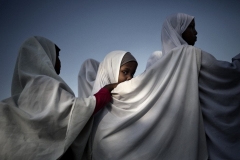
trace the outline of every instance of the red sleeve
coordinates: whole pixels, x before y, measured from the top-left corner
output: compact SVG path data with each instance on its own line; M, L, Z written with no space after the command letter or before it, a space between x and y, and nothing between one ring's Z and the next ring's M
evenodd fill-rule
M110 99L112 99L111 94L106 88L103 88L101 89L95 94L94 95L96 99L96 105L94 110L93 115L95 114L100 110L108 103L112 100Z

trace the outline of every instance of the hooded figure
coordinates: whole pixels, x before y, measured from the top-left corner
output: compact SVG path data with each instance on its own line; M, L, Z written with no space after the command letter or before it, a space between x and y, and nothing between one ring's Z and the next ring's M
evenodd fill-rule
M199 74L199 94L201 107L203 115L205 130L207 138L207 145L210 159L238 159L240 156L240 84L240 53L232 59L232 63L217 60L210 54L202 50L201 51L201 68ZM178 47L183 46L194 45L196 39L197 32L195 29L194 17L183 13L179 13L170 16L166 19L163 25L161 37L162 41L163 53L167 54ZM192 50L187 51L190 55Z
M90 96L92 91L93 86L95 81L98 69L100 63L97 61L93 59L86 59L81 66L78 76L78 97L86 98Z
M203 124L202 115L199 105L198 84L198 76L201 59L201 54L199 49L187 45L178 47L163 56L152 65L146 69L144 73L127 81L121 83L112 91L113 101L107 104L105 108L96 114L94 118L92 133L90 137L90 152L93 160L120 160L125 159L150 160L155 159L174 160L178 159L191 160L206 160L208 156L207 152L204 128ZM120 65L123 56L126 52L122 51L113 52L106 56L103 62L100 64L92 92L93 94L101 87L108 83L116 83L118 79ZM192 51L189 55L187 51Z
M92 94L94 94L100 89L107 84L114 83L118 83L119 81L119 77L120 67L129 62L134 61L132 62L137 62L135 58L131 55L131 53L125 51L117 50L118 51L113 51L106 55L102 63L100 63L96 78L95 82L93 87Z
M55 66L57 59L56 47L54 43L45 38L36 36L28 39L24 42L20 49L17 60L13 76L12 85L12 95L11 97L0 102L0 143L1 147L0 152L0 159L26 159L43 160L41 159L55 160L59 158L66 150L81 131L91 117L95 107L96 101L94 96L90 96L89 98L76 98L73 92L69 87L55 71Z

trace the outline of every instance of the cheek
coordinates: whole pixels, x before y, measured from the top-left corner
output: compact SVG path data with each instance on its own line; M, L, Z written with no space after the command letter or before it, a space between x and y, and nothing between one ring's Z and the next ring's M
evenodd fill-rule
M119 83L123 81L123 77L119 76L118 80L118 84Z
M120 73L118 79L118 83L125 81L126 79L124 75Z

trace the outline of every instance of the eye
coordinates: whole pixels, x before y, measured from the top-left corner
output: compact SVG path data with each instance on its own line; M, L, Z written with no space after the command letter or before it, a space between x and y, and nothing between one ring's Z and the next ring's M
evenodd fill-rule
M122 71L123 74L126 75L128 74L128 71Z

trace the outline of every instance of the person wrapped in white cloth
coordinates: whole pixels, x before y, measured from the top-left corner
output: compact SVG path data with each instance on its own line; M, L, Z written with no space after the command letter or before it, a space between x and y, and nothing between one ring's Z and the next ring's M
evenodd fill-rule
M240 79L240 53L232 59L232 63L217 60L210 54L203 50L200 50L201 54L201 66L199 74L199 83L198 81L200 103L203 115L204 125L207 138L207 146L209 155L209 159L218 160L227 160L239 159L240 155ZM171 15L167 18L163 25L161 37L162 39L163 54L169 54L173 50L181 46L194 45L197 39L197 32L195 28L195 24L194 17L183 13L179 13ZM189 54L194 53L189 50Z
M120 84L112 91L113 101L95 115L92 133L90 139L90 154L92 154L92 159L97 160L135 160L152 160L157 159L174 160L178 159L191 160L200 160L207 159L208 155L207 152L205 135L201 110L199 105L198 82L198 77L201 61L201 54L200 50L194 47L186 45L187 46L180 46L160 58L143 73L131 79ZM119 68L117 64L120 64L121 58L114 58L110 57L106 57L99 67L92 93L93 94L100 88L108 83L116 83L118 79ZM108 63L110 61L112 65Z
M239 54L232 58L232 63L217 60L210 54L203 50L201 50L202 57L201 60L201 67L199 75L199 93L201 108L202 109L208 149L210 159L237 159L240 155L239 149L240 145L240 107L239 94L240 96L240 54ZM195 24L194 17L183 13L179 13L169 16L166 20L162 32L162 40L163 52L168 52L177 47L183 45L194 45L196 40L197 31L195 29ZM154 64L160 57L152 54L151 58L156 60L147 65L150 66ZM188 22L189 24L186 30L181 30L182 26L188 19L190 19Z
M44 37L35 36L27 39L22 45L19 52L16 63L12 81L12 97L0 101L0 159L6 159L10 160L14 159L23 160L28 159L37 160L41 160L45 159L50 160L56 160L63 154L81 132L93 114L98 111L108 103L111 99L111 90L118 84L111 84L107 85L101 89L93 96L82 98L75 97L73 92L60 76L58 74L60 73L61 63L58 57L60 49L52 42ZM89 135L85 134L86 137L81 137L87 140ZM106 96L101 96L103 92ZM99 103L99 107L95 105Z

